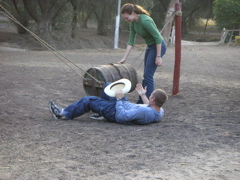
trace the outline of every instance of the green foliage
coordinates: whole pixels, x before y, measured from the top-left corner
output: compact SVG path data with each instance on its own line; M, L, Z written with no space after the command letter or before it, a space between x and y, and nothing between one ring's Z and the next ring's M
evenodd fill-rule
M240 0L215 0L214 3L214 13L217 24L220 28L225 28L223 27L230 29L235 28L239 28L240 26Z
M188 32L188 29L195 27L198 22L199 19L202 18L210 19L213 18L212 9L213 4L213 0L180 0L178 1L182 3L182 12L183 12L182 16L183 32L184 34ZM154 6L152 9L151 14L156 23L158 27L160 27L164 26L164 20L169 4L171 0L154 0Z

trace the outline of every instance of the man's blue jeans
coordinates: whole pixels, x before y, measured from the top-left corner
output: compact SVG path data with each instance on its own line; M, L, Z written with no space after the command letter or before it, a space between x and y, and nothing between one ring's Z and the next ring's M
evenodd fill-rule
M116 102L116 98L114 97L110 97L103 92L105 91L102 91L101 98L100 97L92 96L86 96L68 106L69 107L64 108L64 112L63 113L67 120L75 118L84 114L90 111L92 111L99 114L105 118L109 121L115 122L115 117L116 107L115 109ZM110 84L111 83L106 83L105 87ZM126 100L125 96L123 99Z
M154 90L154 74L158 66L155 63L157 53L156 50L156 45L150 45L152 46L147 46L145 53L144 62L144 76L143 74L144 80L143 78L142 84L144 88L147 86L147 90L146 94L147 98L149 98L151 94ZM162 42L161 53L161 58L166 52L166 44L163 40ZM142 104L143 103L141 99L142 98L140 98L137 103L140 104Z

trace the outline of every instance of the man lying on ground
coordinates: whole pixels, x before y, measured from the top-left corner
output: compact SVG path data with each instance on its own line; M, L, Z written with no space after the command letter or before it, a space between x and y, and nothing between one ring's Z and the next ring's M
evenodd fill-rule
M168 98L166 92L160 89L154 90L148 100L145 94L146 92L146 86L144 89L140 83L137 84L135 89L143 100L144 104L137 104L129 102L126 98L121 90L116 91L116 97L109 97L103 90L101 97L91 96L86 96L75 102L65 108L60 108L59 106L55 105L53 101L50 101L49 104L50 111L52 112L55 119L59 119L63 118L67 120L73 119L82 115L90 111L97 113L102 116L108 121L113 122L124 124L146 124L158 122L163 118L164 112L162 107ZM111 83L107 83L106 86L107 86Z

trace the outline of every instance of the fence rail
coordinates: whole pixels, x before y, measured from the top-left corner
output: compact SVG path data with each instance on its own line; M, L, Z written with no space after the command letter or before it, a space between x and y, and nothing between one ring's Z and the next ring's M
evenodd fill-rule
M240 29L226 30L224 27L223 30L219 44L224 44L226 40L227 36L228 38L229 36L228 45L234 40L232 40L233 32L239 32L239 36L240 34Z

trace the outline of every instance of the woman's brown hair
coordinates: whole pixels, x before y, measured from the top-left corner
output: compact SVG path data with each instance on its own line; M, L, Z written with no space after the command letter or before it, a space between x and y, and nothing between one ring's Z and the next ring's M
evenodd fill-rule
M149 12L142 7L143 6L138 5L134 5L130 3L127 3L123 5L121 9L121 14L127 13L127 14L131 15L133 11L134 12L137 14L145 14L149 16L150 16Z

